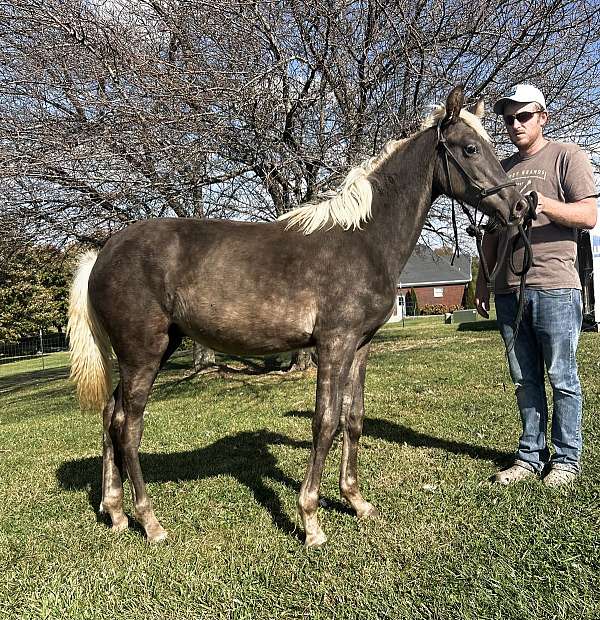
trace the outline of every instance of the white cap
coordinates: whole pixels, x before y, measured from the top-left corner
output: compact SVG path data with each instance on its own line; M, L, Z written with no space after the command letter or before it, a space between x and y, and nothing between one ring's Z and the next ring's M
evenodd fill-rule
M504 106L509 102L526 103L534 102L539 104L543 110L546 110L546 104L544 96L540 90L533 85L523 84L517 84L510 94L501 98L494 104L493 109L494 112L499 115L503 113Z

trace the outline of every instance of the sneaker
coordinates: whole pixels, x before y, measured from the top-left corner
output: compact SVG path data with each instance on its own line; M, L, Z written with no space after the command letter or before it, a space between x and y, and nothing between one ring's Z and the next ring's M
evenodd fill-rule
M573 471L554 467L549 472L543 479L544 485L550 487L558 487L571 484L577 479L577 473Z
M536 476L535 472L527 468L517 464L515 464L508 468L499 472L493 477L493 482L506 486L527 478Z

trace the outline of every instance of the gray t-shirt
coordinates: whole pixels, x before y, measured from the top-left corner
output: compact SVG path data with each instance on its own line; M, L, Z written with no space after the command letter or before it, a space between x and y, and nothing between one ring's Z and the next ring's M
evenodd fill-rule
M568 203L574 202L598 195L590 162L585 152L577 145L549 141L540 151L529 157L521 157L518 152L501 162L509 177L517 183L517 189L524 193L534 190L540 192L546 197ZM532 222L531 239L533 254L533 265L527 274L526 286L539 289L573 288L582 289L575 263L577 252L577 230L552 222L543 212ZM508 255L512 249L509 244L504 266L497 275L494 287L495 293L506 293L519 287L519 278L513 274L508 265ZM514 253L514 266L518 272L523 264L523 243L519 240ZM499 251L505 239L506 231L499 233L498 245Z

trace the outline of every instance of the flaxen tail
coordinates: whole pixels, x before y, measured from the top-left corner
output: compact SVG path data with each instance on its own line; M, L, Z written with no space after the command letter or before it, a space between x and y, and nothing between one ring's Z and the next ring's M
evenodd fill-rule
M112 390L110 356L111 358L111 345L107 335L97 319L88 294L88 281L98 253L91 251L81 255L72 285L69 305L67 333L70 339L71 378L76 384L81 409L101 411L106 403Z

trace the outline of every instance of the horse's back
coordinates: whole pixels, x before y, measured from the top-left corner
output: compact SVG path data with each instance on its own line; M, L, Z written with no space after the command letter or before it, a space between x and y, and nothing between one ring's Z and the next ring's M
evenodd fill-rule
M280 222L256 224L215 220L173 219L140 221L110 239L99 256L90 279L92 301L106 325L124 324L157 325L158 330L175 323L183 333L218 350L261 353L311 346L318 302L323 302L329 288L323 279L323 264L315 254L320 244L295 231L286 231ZM112 331L120 331L117 325Z

